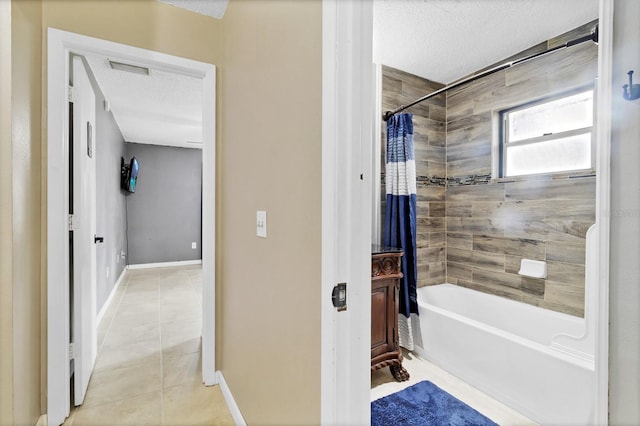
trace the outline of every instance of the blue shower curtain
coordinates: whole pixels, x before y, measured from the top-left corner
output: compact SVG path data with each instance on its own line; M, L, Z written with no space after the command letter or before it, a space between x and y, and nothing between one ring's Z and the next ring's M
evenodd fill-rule
M400 345L410 350L414 350L414 343L422 346L419 327L417 297L416 224L416 174L414 152L412 114L400 114L392 117L387 121L386 169L385 173L386 195L386 207L384 237L383 245L403 249L402 266L403 277L400 284L399 317L399 324L398 328Z

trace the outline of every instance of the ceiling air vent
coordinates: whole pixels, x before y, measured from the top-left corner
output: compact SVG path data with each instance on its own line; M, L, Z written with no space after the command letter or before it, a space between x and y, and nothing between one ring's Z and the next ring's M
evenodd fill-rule
M109 60L109 64L112 69L122 71L138 74L145 75L151 74L149 68L144 67L135 65L118 62Z

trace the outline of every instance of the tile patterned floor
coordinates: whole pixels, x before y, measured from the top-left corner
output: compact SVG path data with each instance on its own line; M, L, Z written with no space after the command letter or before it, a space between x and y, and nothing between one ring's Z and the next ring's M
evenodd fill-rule
M164 268L128 271L98 329L98 358L83 405L74 409L63 426L109 425L233 425L234 423L218 386L208 387L202 386L200 348L202 270L198 267ZM535 423L439 368L407 351L403 365L411 374L410 382L396 383L387 368L371 373L371 401L390 394L423 380L431 381L501 425L535 425Z
M404 351L404 358L403 365L410 374L410 380L402 383L395 380L390 373L388 367L371 373L371 401L375 400L403 389L424 380L428 380L475 409L500 425L519 426L534 426L536 423L517 412L431 363L410 352Z
M80 426L88 425L233 425L234 423L218 386L204 387L201 378L201 353L200 348L202 271L200 266L179 267L128 271L98 329L98 357L83 405L74 409L64 425Z

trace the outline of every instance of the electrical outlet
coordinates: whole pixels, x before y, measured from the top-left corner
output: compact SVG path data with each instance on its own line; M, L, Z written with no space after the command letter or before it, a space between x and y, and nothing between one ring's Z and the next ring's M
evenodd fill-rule
M266 211L257 211L256 222L256 235L259 237L263 238L267 238L267 215Z
M193 249L197 249L197 242L192 242L191 244L191 248Z
M110 269L108 266L106 269L106 278L109 278L110 274Z

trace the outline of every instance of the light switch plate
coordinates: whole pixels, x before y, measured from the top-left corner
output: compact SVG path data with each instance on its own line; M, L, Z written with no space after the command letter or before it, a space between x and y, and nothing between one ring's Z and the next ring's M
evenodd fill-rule
M191 248L193 249L197 249L197 242L192 242L191 244Z
M256 220L256 235L259 237L263 238L267 238L267 216L266 211L257 211Z

